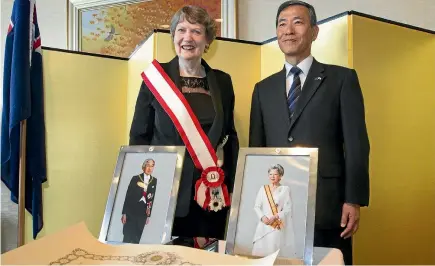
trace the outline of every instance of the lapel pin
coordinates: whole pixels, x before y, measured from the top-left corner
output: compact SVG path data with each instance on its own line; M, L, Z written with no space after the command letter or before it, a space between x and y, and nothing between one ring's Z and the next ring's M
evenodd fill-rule
M315 80L321 80L323 78L320 77L316 77Z

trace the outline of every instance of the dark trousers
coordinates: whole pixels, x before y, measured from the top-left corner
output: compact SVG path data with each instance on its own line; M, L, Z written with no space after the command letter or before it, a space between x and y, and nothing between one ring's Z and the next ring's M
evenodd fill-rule
M345 229L338 228L340 229L317 229L316 227L314 234L314 246L319 247L324 247L335 248L340 249L343 254L344 260L345 265L353 265L352 247L352 238L344 239L340 237L341 232Z
M127 220L125 224L124 223L123 232L124 236L123 239L123 243L133 243L137 244L140 242L141 236L143 232L146 221L147 216L138 217L132 216L127 215Z

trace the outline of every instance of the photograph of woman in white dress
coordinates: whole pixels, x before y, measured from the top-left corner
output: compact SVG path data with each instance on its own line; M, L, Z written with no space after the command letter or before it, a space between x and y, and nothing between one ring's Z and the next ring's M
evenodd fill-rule
M284 175L284 169L279 163L270 167L268 171L270 183L260 187L256 197L254 208L258 221L253 240L253 244L252 255L261 257L269 255L280 249L285 249L287 254L294 254L295 250L295 246L292 212L292 200L289 186L285 186L280 183Z

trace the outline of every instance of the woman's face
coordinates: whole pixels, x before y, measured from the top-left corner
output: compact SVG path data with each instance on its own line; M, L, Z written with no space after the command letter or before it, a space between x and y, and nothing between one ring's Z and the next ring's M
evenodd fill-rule
M271 169L269 172L269 178L272 184L276 185L277 183L278 185L281 180L281 176L279 175L277 170L275 169Z
M174 37L174 42L176 54L180 57L186 60L192 60L196 59L201 58L204 52L205 48L207 44L205 27L200 24L192 24L186 20L180 22L177 26L175 30Z

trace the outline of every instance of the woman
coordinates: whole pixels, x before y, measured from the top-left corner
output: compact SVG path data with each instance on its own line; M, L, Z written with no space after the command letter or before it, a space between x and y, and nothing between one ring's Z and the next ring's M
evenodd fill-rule
M280 164L276 164L268 169L269 178L271 183L261 187L257 194L254 209L258 217L259 221L254 235L252 255L257 256L267 256L281 249L281 254L288 256L295 256L294 237L292 215L292 204L290 190L289 186L282 186L280 183L281 179L284 174L284 169Z
M198 120L202 129L207 136L222 165L221 167L225 174L224 184L228 187L228 193L232 193L234 177L239 146L238 139L234 124L234 94L231 77L226 73L212 68L202 59L203 53L208 50L216 35L216 26L215 22L204 9L194 6L184 6L172 18L170 30L175 50L177 56L167 63L160 64L164 71L179 89ZM229 208L228 206L216 211L205 210L194 200L196 182L200 177L201 171L196 168L190 154L186 152L181 178L173 227L172 235L184 237L202 237L224 239L226 220ZM138 96L130 132L130 145L185 145L177 129L171 119L156 99L145 83L143 82Z

